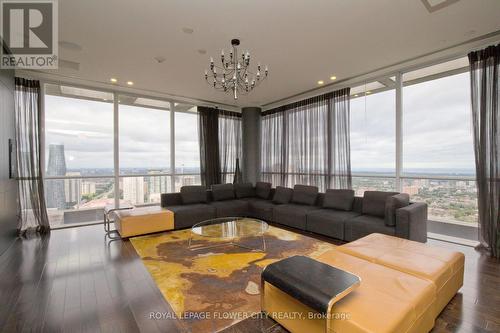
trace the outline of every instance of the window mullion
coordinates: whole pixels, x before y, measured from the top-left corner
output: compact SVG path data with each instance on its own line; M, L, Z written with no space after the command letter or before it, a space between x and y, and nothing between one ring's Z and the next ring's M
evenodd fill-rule
M175 192L175 177L176 173L175 166L175 113L174 108L175 104L172 102L170 102L170 157L170 168L172 176L171 177L170 192Z
M118 95L115 91L113 94L113 129L114 141L113 145L114 167L114 197L115 207L120 207L120 188L119 184L120 180L119 159L119 104Z
M401 172L402 174L403 152L403 98L402 94L403 92L402 75L400 72L396 74L396 109L395 120L396 126L395 130L396 138L396 152L395 156L396 172L396 190L400 192L402 191Z

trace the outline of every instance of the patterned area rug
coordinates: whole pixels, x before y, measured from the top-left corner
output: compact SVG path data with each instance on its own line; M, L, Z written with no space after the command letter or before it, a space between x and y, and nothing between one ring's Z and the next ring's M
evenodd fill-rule
M188 248L188 242L191 234L191 230L182 230L147 236L132 238L131 242L165 298L175 312L172 317L179 318L183 326L190 332L217 332L251 316L260 311L260 273L265 266L280 259L295 255L317 256L336 246L313 238L271 226L265 235L266 252L253 251L232 245L228 245L192 250ZM248 237L239 241L252 248L260 248L262 241L260 237ZM213 245L221 240L201 239L202 245Z

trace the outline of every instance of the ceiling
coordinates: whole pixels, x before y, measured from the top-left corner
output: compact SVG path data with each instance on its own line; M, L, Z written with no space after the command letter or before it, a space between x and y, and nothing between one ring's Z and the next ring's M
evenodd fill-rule
M58 70L49 72L94 82L108 83L111 77L119 79L118 84L126 86L126 81L134 81L134 88L209 101L241 106L264 105L317 87L318 79L330 83L330 76L335 75L339 81L425 54L446 48L480 36L500 30L500 0L469 0L451 1L448 6L431 12L422 0L323 0L264 0L242 1L227 0L211 1L179 0L174 1L158 0L59 0L59 39L63 42L59 50L60 59L79 63L79 69L63 66ZM204 80L204 71L211 55L218 60L222 48L229 49L231 38L241 38L241 49L250 50L253 60L269 65L270 77L248 96L242 96L236 103L231 97L208 86ZM154 57L163 57L164 61L160 63ZM206 54L200 54L199 49L206 50ZM443 1L433 0L431 4Z

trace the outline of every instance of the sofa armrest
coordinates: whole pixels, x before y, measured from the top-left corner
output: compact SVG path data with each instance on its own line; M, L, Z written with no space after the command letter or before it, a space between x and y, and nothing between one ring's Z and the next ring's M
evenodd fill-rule
M426 203L411 203L410 205L396 210L396 236L424 243L427 241L427 228L428 206Z
M161 196L161 207L164 207L178 205L182 205L182 199L180 193L162 193Z

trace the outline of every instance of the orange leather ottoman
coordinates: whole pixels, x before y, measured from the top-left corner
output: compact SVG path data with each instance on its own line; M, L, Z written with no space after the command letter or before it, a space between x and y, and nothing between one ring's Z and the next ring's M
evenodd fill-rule
M329 318L318 318L318 313L267 282L263 284L262 310L291 332L305 332L310 333L325 332L326 327L325 320L330 320L330 333L336 332L347 333L359 333L412 332L417 333L430 331L434 325L435 316L431 310L435 300L436 292L436 286L431 282L400 271L343 253L334 249L327 252L314 259L352 273L360 277L361 283L359 287L333 305L333 316ZM307 278L307 272L304 272L304 278Z
M128 210L114 211L115 219L115 226L120 236L124 238L151 233L163 231L174 230L174 213L167 209L157 206L151 206L147 207L141 207Z
M431 282L436 286L437 293L433 311L436 318L439 314L463 285L464 269L464 264L465 258L462 253L440 248L433 247L417 242L386 235L374 233L355 241L336 248L340 251L372 262L381 265L401 271Z

